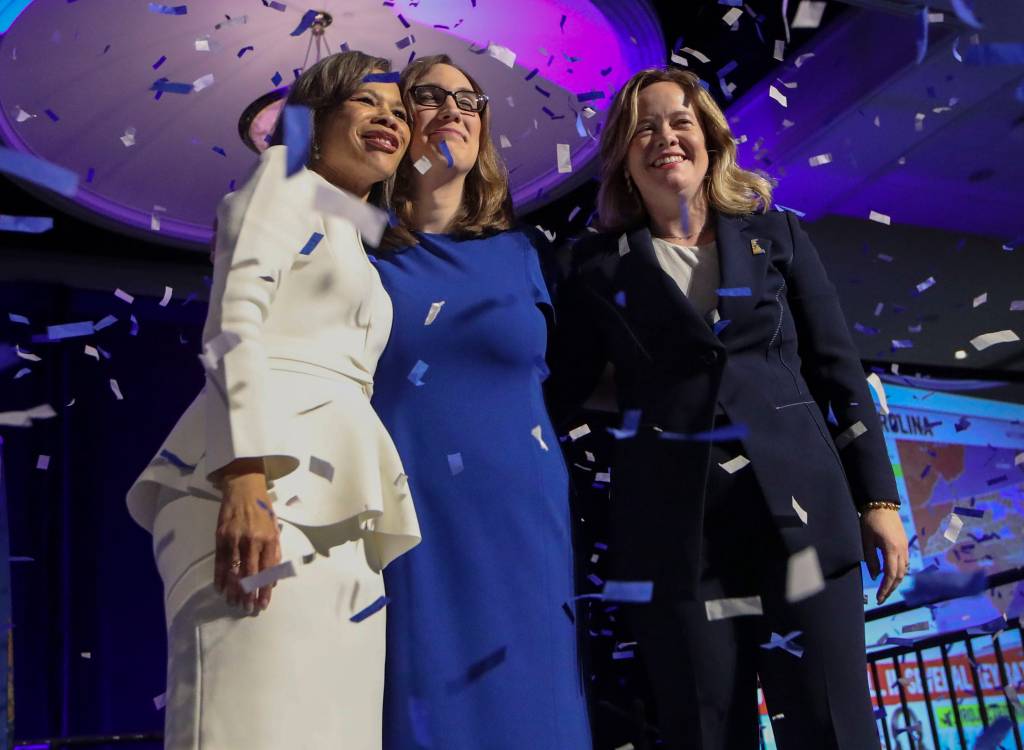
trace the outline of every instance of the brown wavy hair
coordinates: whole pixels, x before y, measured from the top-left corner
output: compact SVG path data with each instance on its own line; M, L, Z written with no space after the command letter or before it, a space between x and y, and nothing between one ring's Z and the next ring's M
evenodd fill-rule
M481 114L480 144L477 161L466 176L464 186L461 206L448 227L450 233L462 238L475 238L510 229L514 220L507 169L490 137L490 105ZM386 232L381 245L381 249L394 249L417 244L412 223L415 179L418 175L407 152L397 171L392 199L396 221ZM411 91L433 66L440 64L450 65L464 74L475 92L485 93L477 81L464 69L454 63L448 55L440 54L417 59L402 71L400 87L406 107L414 119L416 110Z
M736 146L726 118L711 95L706 91L694 73L670 68L649 68L636 73L616 94L601 137L601 181L598 197L599 226L606 231L621 231L643 223L648 217L638 190L627 187L625 165L628 149L637 129L639 92L657 82L674 82L682 89L695 112L705 137L709 159L708 171L700 188L709 208L724 214L741 214L766 211L771 205L772 183L760 174L740 168L736 160Z
M353 95L365 76L376 70L390 72L392 63L385 58L377 57L353 50L334 54L321 59L302 73L289 89L286 105L304 105L313 112L313 143L319 142L319 135L328 117ZM368 198L368 202L385 210L390 210L396 176L392 174L388 179L374 184ZM277 124L271 142L272 146L283 143L283 112Z

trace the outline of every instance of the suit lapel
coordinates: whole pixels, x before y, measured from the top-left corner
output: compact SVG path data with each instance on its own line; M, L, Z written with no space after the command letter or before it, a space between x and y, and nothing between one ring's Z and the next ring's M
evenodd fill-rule
M711 346L717 343L714 334L674 281L661 267L656 256L650 232L647 228L643 227L627 233L629 251L620 260L620 268L627 318L634 318L648 326L673 330L678 336Z
M719 297L718 311L722 320L738 321L753 307L759 287L763 281L768 256L767 250L770 245L749 232L747 219L742 216L732 216L719 214L717 218L716 233L721 279L720 289L733 291L732 295L726 294ZM728 332L728 326L722 333Z

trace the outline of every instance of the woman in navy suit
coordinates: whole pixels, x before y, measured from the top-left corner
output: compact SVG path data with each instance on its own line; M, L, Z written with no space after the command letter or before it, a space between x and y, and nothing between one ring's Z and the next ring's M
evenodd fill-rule
M779 747L860 750L879 746L867 688L860 559L877 578L881 552L885 576L877 596L882 602L908 571L907 541L898 513L898 495L870 393L833 287L808 236L791 213L769 212L771 184L737 165L733 136L720 109L691 72L650 69L636 74L616 96L602 137L601 232L575 244L557 292L557 328L550 352L549 399L566 428L573 409L588 395L610 362L624 423L612 462L611 551L615 579L654 582L653 600L630 608L629 615L656 693L660 731L670 747L709 750L756 747L758 731L756 684L760 677Z

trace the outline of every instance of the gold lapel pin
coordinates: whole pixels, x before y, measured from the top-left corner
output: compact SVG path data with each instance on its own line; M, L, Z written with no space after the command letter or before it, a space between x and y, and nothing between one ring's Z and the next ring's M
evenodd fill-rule
M754 255L760 254L764 254L765 252L764 248L759 244L759 239L751 239L751 250Z

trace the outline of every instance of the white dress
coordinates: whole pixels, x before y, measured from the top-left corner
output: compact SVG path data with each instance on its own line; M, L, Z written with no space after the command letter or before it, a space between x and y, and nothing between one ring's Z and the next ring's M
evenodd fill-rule
M419 542L419 529L398 452L370 404L374 368L391 332L391 304L351 222L314 210L318 192L338 190L311 170L285 177L285 146L268 148L246 186L221 201L210 307L203 335L206 384L127 495L129 511L139 524L153 533L156 563L164 584L169 647L165 748L198 750L343 747L350 750L379 749L386 609L354 624L350 618L383 595L381 568ZM213 589L214 534L221 495L215 473L237 458L261 457L270 483L270 499L281 526L282 560L293 560L298 576L279 581L268 610L253 616L231 607Z

